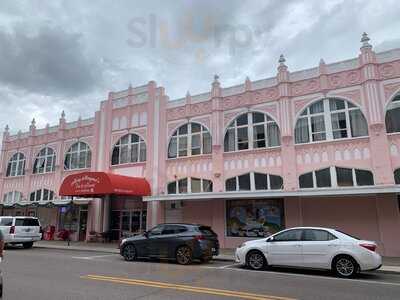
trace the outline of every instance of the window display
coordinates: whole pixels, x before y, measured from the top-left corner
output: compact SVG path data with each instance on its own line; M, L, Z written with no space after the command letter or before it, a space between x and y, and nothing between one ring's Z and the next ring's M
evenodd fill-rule
M238 237L265 237L284 229L284 210L283 199L270 199L266 200L228 200L226 203L227 217L226 221L227 231L227 236Z

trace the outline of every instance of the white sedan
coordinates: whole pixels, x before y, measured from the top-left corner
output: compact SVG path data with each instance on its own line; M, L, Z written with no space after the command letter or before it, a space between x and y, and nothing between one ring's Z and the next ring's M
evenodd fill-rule
M256 270L261 270L268 266L278 266L332 270L337 276L347 278L352 277L360 271L375 270L381 267L382 263L382 259L380 255L375 252L377 246L375 242L362 240L356 238L334 229L314 227L298 227L281 231L267 238L249 241L244 243L236 249L235 258L237 262L250 268Z

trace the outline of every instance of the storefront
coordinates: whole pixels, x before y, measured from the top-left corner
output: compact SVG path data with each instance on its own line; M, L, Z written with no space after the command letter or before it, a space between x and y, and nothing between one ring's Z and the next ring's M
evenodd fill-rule
M100 172L86 172L71 175L65 178L61 186L60 191L60 196L78 197L81 199L90 199L86 205L81 205L79 209L72 207L63 207L60 213L60 227L70 230L77 233L79 240L86 240L90 237L105 239L111 241L117 241L124 237L140 233L146 230L147 216L147 203L142 202L142 196L150 195L150 187L145 179Z

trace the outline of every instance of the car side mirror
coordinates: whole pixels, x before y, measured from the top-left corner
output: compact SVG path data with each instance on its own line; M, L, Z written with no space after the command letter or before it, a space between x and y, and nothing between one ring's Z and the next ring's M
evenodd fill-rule
M270 237L265 241L268 242L273 242L274 241L274 237Z
M146 231L142 234L147 238L149 237L149 233L150 232Z

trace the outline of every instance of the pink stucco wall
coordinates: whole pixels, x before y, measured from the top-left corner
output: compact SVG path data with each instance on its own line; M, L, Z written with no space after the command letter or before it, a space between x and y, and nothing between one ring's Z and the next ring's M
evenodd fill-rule
M57 125L39 129L33 122L28 131L12 135L8 130L4 131L0 161L0 195L13 191L21 191L26 199L33 190L47 188L57 192L63 179L70 174L87 170L66 171L63 166L65 153L70 146L79 140L87 143L92 151L91 170L145 177L152 186L152 196L165 196L168 182L187 177L197 177L213 181L214 192L225 193L225 179L253 171L281 175L284 180L284 191L299 191L298 178L303 173L330 166L338 166L371 170L374 175L376 186L394 186L393 171L400 167L400 133L386 134L385 117L387 105L400 90L400 48L381 53L375 53L372 47L364 41L358 57L338 63L326 64L322 61L313 69L291 72L284 59L280 59L275 77L254 81L247 79L237 86L223 88L223 81L216 76L207 92L197 95L187 94L184 98L171 101L165 88L152 81L143 86L131 87L123 91L109 93L92 119L69 122L63 114ZM395 194L383 197L385 201L379 202L371 195L362 199L332 198L328 200L291 198L285 201L286 226L294 226L299 224L320 225L339 224L349 231L356 231L378 240L385 253L397 255L400 245L394 234L399 221L398 208L395 204ZM300 145L294 144L294 128L299 114L310 104L328 97L334 97L348 101L359 107L367 120L369 136L360 138L351 138ZM267 149L245 150L224 154L223 140L228 124L238 116L249 111L255 111L267 114L278 123L281 135L281 146ZM189 122L200 123L210 131L212 138L212 154L173 159L167 159L168 143L174 131L181 125ZM201 202L184 201L184 220L211 224L223 238L222 243L225 247L233 247L242 242L235 238L224 237L224 200ZM129 133L136 133L145 140L147 147L147 162L111 166L111 155L114 144L123 136ZM33 176L32 171L35 156L45 146L53 147L57 158L55 172ZM18 151L24 153L27 159L25 176L15 177L5 177L7 164L11 156ZM104 208L100 199L93 199L90 204L89 230L102 231ZM154 201L148 203L148 227L165 221L165 205ZM322 218L324 210L337 212L336 220L329 214ZM344 203L349 209L344 212L340 211ZM355 217L351 211L360 211Z

